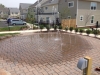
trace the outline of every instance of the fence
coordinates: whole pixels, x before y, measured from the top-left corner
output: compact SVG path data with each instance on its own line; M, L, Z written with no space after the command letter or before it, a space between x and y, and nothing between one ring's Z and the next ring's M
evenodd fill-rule
M63 28L68 27L74 27L75 29L76 25L76 19L63 19L62 22L62 26Z

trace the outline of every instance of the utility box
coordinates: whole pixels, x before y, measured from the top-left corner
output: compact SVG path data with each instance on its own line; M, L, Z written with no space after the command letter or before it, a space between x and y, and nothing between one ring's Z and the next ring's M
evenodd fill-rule
M81 70L85 69L86 67L87 69L87 65L88 61L85 59L83 58L80 58L78 62L77 67Z

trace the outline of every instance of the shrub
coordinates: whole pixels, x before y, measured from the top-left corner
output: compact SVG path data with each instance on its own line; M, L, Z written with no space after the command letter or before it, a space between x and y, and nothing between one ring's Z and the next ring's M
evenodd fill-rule
M69 29L72 33L72 30L75 28L71 27Z
M50 29L50 26L48 24L46 27L47 31L51 30Z
M41 32L42 30L44 27L45 26L41 25L40 26Z
M59 30L63 29L62 28L61 24L59 27Z
M87 31L86 29L86 33L89 35L91 32L92 31L88 29Z
M57 25L54 25L54 29L56 32L57 29Z
M95 35L96 38L96 36L99 32L99 30L93 30L93 34Z
M77 33L79 31L78 28L75 28L75 32Z
M85 31L82 29L80 29L79 32L82 33Z
M68 27L66 27L65 30L68 31Z

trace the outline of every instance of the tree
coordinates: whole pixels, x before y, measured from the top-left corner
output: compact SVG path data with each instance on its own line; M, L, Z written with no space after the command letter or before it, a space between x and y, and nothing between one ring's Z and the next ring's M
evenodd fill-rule
M28 22L33 24L35 21L35 14L33 10L33 8L29 7L31 8L28 8L27 21Z
M87 13L85 16L84 23L85 21L85 27L90 20L91 18L91 13Z
M60 18L63 19L67 18L68 17L65 17L70 15L70 12L67 6L63 8L60 13Z
M2 4L0 4L0 6L4 8L5 6Z

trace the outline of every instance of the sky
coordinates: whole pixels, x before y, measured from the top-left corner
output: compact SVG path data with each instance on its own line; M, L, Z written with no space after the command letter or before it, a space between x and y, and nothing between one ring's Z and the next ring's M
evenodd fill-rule
M19 8L19 3L29 3L33 4L38 0L0 0L0 4L6 5L4 6L7 7L15 7Z

